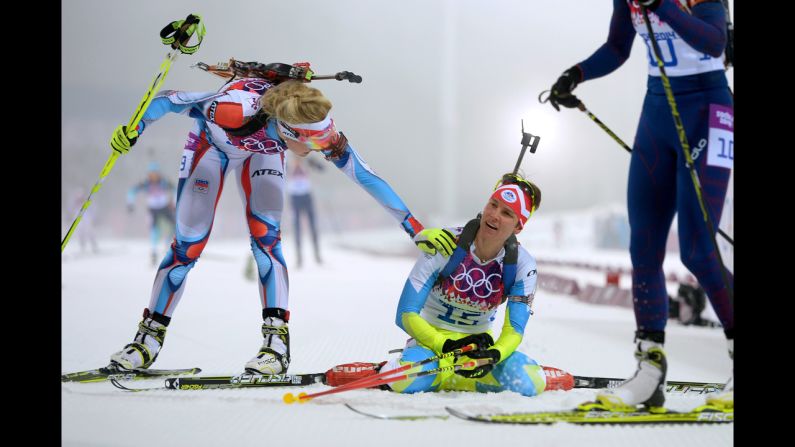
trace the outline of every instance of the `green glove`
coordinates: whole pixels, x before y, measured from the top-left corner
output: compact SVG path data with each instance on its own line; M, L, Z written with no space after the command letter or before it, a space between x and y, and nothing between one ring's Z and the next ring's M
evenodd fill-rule
M443 254L443 256L448 257L452 254L456 247L455 237L447 229L427 228L416 234L413 240L418 247L424 252L430 255L434 255L438 252Z
M135 130L127 133L127 126L123 125L119 125L113 132L110 142L112 149L122 155L126 154L136 142L139 135L139 131Z

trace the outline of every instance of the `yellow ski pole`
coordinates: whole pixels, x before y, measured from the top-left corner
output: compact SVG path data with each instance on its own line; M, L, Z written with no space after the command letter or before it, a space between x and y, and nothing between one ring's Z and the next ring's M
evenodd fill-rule
M189 14L186 19L172 22L163 29L160 34L163 43L172 48L161 65L159 71L137 107L127 126L128 132L137 127L144 114L151 102L155 93L159 90L173 62L180 53L193 54L198 48L206 31L204 25L201 21L201 16L194 14ZM98 180L94 185L62 242L61 248L62 254L65 248L91 202L92 195L100 189L106 176L110 173L119 155L117 151L112 151L101 172ZM198 42L192 46L186 45L190 38L197 31Z

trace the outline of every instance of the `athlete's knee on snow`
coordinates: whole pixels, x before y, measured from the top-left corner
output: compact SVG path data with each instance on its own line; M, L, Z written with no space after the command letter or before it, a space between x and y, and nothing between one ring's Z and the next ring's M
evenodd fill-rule
M412 378L391 383L389 385L393 391L409 394L414 393L431 391L435 391L440 386L436 383L437 374ZM424 360L436 356L431 350L421 346L414 346L405 349L399 359L393 359L389 361L381 368L380 372L385 372L389 370L396 369L407 364ZM439 367L438 360L422 366L421 371L425 371L435 369Z
M519 352L513 352L505 361L498 364L492 372L493 377L501 384L503 390L513 391L529 397L538 395L542 393L546 386L546 377L541 365L523 353Z

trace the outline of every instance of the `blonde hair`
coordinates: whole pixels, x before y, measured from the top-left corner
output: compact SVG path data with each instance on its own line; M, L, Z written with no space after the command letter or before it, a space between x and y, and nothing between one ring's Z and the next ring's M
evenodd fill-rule
M260 104L263 110L270 115L282 121L293 124L313 123L324 119L332 107L331 101L324 96L322 92L299 81L290 80L282 83L268 90L260 99Z

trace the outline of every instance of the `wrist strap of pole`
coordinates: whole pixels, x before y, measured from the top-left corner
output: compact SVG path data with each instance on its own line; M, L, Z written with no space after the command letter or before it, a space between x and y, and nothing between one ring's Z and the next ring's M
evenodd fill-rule
M197 51L202 41L206 31L200 15L196 14L189 14L185 19L172 22L164 27L160 32L160 36L163 44L171 46L172 49L177 49L184 54L191 54ZM190 46L186 45L195 32L198 39L197 44Z

